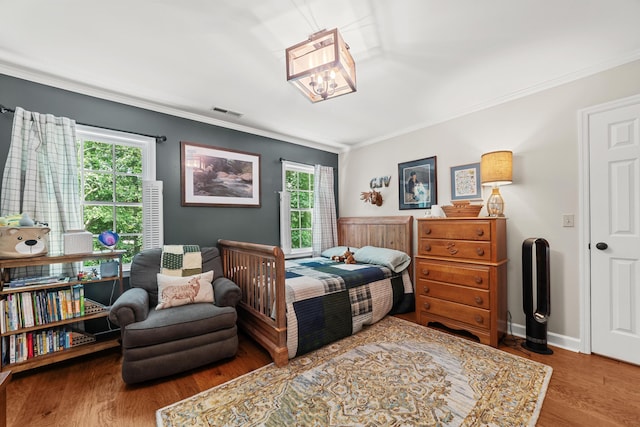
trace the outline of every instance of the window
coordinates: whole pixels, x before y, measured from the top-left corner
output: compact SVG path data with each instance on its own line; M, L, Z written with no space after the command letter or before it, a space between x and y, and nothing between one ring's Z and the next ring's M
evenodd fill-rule
M286 255L306 256L310 254L312 250L312 216L314 197L314 170L313 166L283 161L283 193L288 193L282 197L281 214L281 245Z
M80 197L82 202L82 215L85 229L94 235L94 250L105 249L97 240L97 236L103 231L112 230L119 234L120 238L118 249L127 250L123 257L123 264L129 264L136 253L143 249L143 227L145 212L143 197L145 182L155 180L155 139L126 133L83 126L77 126Z

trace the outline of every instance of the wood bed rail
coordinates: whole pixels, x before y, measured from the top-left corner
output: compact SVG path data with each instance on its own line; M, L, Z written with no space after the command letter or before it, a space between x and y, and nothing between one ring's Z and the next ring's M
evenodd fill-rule
M238 324L261 345L267 349L278 366L285 365L288 361L288 352L286 342L286 331L285 280L285 261L283 252L278 246L274 246L220 239L218 243L221 253L223 264L224 275L240 287L242 294L241 300L238 306Z

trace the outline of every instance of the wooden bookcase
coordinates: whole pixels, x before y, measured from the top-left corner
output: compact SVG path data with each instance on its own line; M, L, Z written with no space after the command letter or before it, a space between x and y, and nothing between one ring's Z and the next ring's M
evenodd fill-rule
M36 294L40 295L54 293L59 290L73 289L76 285L89 286L99 286L116 281L119 287L120 295L123 291L123 281L122 256L125 251L105 251L82 254L60 255L51 255L39 257L27 258L0 259L0 301L4 304L9 299L15 297L19 300L28 295L32 297ZM68 348L62 348L8 364L10 349L11 336L16 343L19 339L26 339L30 334L32 341L34 336L43 335L43 331L55 331L59 334L62 329L69 331L72 325L87 320L107 317L109 308L102 306L93 305L93 310L82 315L74 311L74 316L59 320L43 322L34 321L34 326L11 328L7 321L1 335L0 344L2 348L2 364L1 371L10 371L14 373L39 367L102 350L119 346L119 339L98 340L82 344L74 345ZM52 283L30 285L15 287L10 287L11 269L26 267L83 262L90 260L104 261L113 260L119 260L118 275L111 277L101 277L90 280L71 280ZM37 308L32 306L34 315Z

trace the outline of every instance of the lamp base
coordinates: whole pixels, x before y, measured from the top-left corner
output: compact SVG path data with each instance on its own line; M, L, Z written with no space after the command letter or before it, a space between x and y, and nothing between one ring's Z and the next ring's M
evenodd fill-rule
M489 217L504 217L504 201L499 191L499 187L495 186L492 190L492 193L487 201L487 211Z

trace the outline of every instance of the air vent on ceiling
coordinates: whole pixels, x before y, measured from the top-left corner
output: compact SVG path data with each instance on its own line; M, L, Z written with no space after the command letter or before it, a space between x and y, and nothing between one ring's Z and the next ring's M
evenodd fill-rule
M226 109L218 107L213 107L211 110L218 113L234 116L234 117L239 118L243 116L243 113L241 113Z

